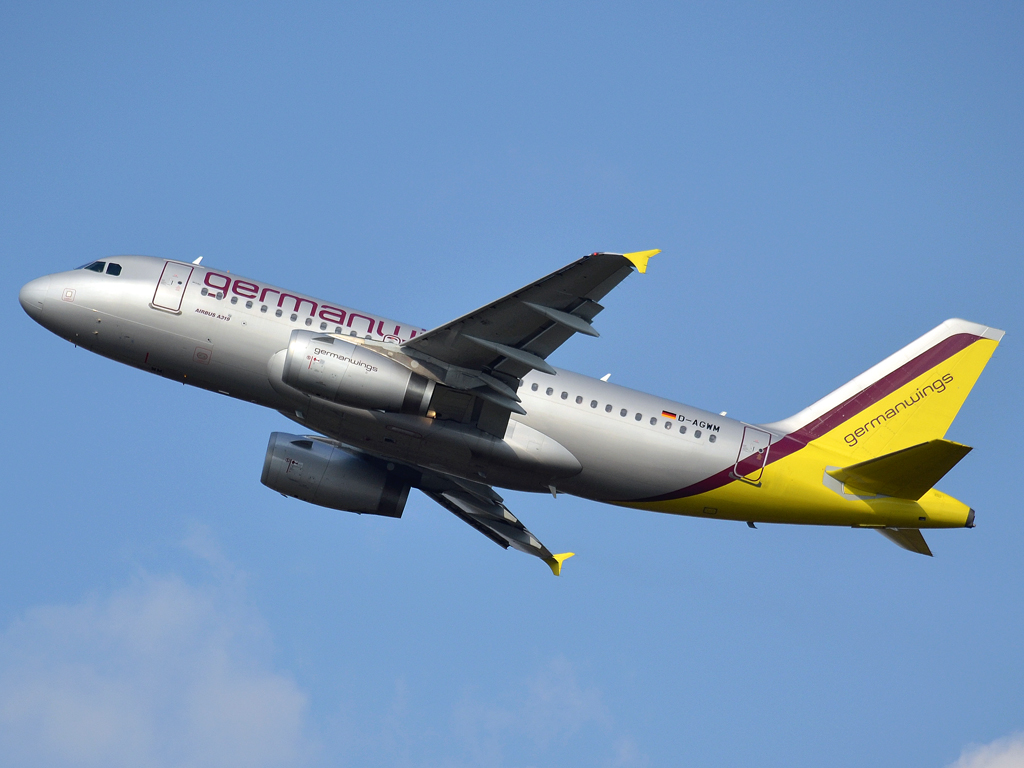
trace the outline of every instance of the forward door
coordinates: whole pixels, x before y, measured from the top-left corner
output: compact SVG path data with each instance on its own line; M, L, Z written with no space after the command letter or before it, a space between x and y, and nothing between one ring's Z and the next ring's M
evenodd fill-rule
M155 307L179 313L185 289L193 270L192 266L171 261L167 261L164 266L152 302Z

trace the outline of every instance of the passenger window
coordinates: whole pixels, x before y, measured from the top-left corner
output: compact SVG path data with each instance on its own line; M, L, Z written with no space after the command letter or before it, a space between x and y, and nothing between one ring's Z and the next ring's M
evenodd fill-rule
M253 305L253 303L251 300L246 302L245 306L247 309L251 309Z
M699 439L701 436L701 430L697 429L699 430L695 430L694 435L695 438Z
M665 426L666 429L670 430L672 426L672 422L666 421L664 426Z
M224 294L221 292L217 292L216 297L217 300L221 300L224 298Z
M716 440L716 435L712 434L713 435L709 435L709 441L710 443L714 443Z
M642 414L638 412L635 416L635 420L639 422L640 421L642 420Z
M237 304L238 300L238 297L236 296L232 296L230 302L232 305Z
M115 263L110 263L107 267L106 273L110 275L117 276L121 274L122 269L120 265Z
M351 330L349 334L351 337L355 337L358 335L356 330Z
M687 428L685 425L681 425L679 429L680 434L684 434L687 432Z
M549 397L550 396L553 394L554 389L550 387L546 389L546 393Z
M281 317L283 313L281 309L280 308L276 310L275 315L277 317Z
M203 296L207 296L208 294L208 289L205 287L204 286L201 290L201 295Z
M568 398L568 392L564 391L561 394L561 399L565 400L566 399Z
M103 272L105 267L106 263L102 261L96 261L84 267L85 270L101 273Z
M266 313L268 309L267 305L261 305L260 312L262 313Z
M320 330L324 332L327 328L327 323L325 322L321 322L320 326Z
M624 417L626 416L628 412L627 409L622 409L620 412L620 417Z
M297 315L296 313L292 313L290 316L290 320L291 322L295 322L297 319Z
M343 330L341 326L336 326L335 331L336 334L342 334L343 332Z
M592 400L590 404L590 406L591 408L596 409L597 405L598 405L598 401L594 400Z
M657 417L651 417L650 422L651 425L656 425L657 421Z
M612 404L608 404L605 406L605 410L608 414L609 413L611 412L613 408Z
M540 386L536 383L533 383L531 386L531 390L533 391L537 391L539 387Z
M576 399L576 403L578 404L582 404L583 400L582 396L577 396Z
M310 318L306 318L305 323L306 326L311 326L312 324L312 319Z

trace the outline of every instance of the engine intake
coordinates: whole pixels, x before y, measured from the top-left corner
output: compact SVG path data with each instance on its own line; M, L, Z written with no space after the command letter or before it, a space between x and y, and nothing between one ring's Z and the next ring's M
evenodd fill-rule
M419 415L426 413L434 387L434 382L385 356L359 345L327 335L297 330L291 335L281 376L285 383L303 392L339 403L356 407Z
M278 432L273 432L270 437L260 482L268 487L283 494L320 506L345 511L395 517L401 517L411 487L383 467L346 452L327 443L307 437Z

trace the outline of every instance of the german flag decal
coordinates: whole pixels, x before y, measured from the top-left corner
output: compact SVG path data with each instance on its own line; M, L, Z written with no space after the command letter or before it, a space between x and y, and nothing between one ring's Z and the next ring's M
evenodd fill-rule
M663 410L661 415L665 418L673 420L677 418L677 414L664 410Z

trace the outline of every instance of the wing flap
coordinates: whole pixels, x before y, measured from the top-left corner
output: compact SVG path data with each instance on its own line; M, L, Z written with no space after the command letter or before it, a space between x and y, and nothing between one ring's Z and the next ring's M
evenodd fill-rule
M943 439L937 439L839 469L828 470L828 474L847 485L869 492L903 499L918 500L929 490L970 451L971 447Z

